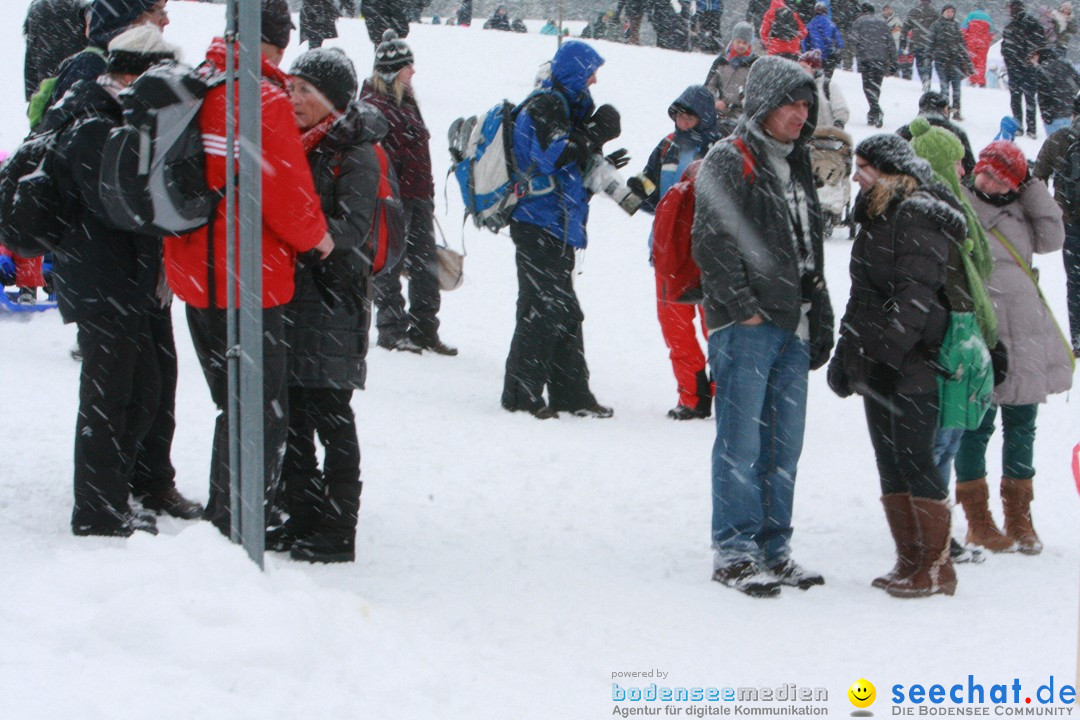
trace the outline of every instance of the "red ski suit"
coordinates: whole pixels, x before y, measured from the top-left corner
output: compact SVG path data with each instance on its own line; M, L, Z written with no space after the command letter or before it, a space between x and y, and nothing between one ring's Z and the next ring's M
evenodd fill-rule
M796 37L788 40L770 37L770 32L778 9L787 6L785 0L772 0L772 3L763 18L760 30L760 36L768 55L785 54L798 56L801 52L801 44L807 33L805 25L798 13L791 8L792 15L798 26L799 32Z
M986 86L986 71L988 51L993 42L993 35L989 24L984 20L972 20L962 32L970 59L974 67L974 73L968 78L972 86Z

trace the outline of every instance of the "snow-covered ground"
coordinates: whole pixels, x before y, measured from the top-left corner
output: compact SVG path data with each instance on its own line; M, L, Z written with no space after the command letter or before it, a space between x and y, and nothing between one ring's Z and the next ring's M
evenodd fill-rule
M291 718L584 720L612 716L612 673L659 669L667 679L620 680L622 685L824 687L832 714L848 714L847 686L862 677L878 685L877 715L887 715L891 685L977 682L987 687L1018 678L1030 692L1054 675L1056 687L1075 682L1080 541L1068 453L1080 437L1076 404L1055 396L1040 412L1034 517L1047 548L1040 557L994 556L981 566L960 565L957 596L900 602L868 585L893 562L860 402L834 397L821 371L811 375L808 424L795 505L795 558L826 575L825 587L754 601L709 581L709 455L714 432L711 422L674 423L663 417L677 396L655 315L653 277L647 261L648 216L627 217L613 203L597 198L577 284L586 316L587 354L597 397L617 410L614 419L539 421L499 409L503 364L513 327L516 284L510 239L464 230L468 251L465 287L444 297L442 335L462 352L455 358L371 352L368 390L355 396L363 450L364 497L355 565L312 567L269 554L264 573L206 523L161 520L161 535L118 540L74 538L70 533L72 446L79 367L67 357L75 332L52 313L0 324L0 395L5 423L0 453L0 718ZM555 38L421 25L407 38L416 56L416 87L434 140L439 218L453 246L462 243L460 198L452 187L444 209L441 175L448 163L445 129L452 119L528 93L536 68L555 50ZM687 84L703 82L711 57L598 43L605 59L594 97L619 106L635 172L671 125L665 109ZM205 501L213 411L178 304L174 307L181 366L174 459L182 492ZM0 96L8 99L0 125L0 148L12 149L24 134L21 26L27 0L7 0L0 8ZM167 36L194 63L223 23L223 6L172 1ZM966 126L976 151L991 139L1009 101L1004 91L964 89ZM883 105L889 130L914 116L919 84L887 78ZM846 302L849 242L837 236L826 245L828 281L838 310ZM1066 319L1061 255L1038 258L1044 290L1060 320ZM338 41L365 73L374 56L360 20L342 20ZM869 135L858 77L841 71L835 80L849 98L856 138ZM1000 468L995 441L989 466ZM1022 139L1030 156L1040 143Z

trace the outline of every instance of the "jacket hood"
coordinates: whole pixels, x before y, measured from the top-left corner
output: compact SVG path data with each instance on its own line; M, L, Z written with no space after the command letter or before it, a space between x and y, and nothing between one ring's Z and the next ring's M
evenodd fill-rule
M375 107L365 102L353 101L342 115L329 130L326 141L333 144L334 148L342 148L361 143L374 143L383 140L389 131L389 124L384 115Z
M551 77L569 92L571 101L575 100L588 90L587 80L605 63L603 59L594 48L581 41L568 41L562 45L553 58L551 68Z
M703 130L714 129L716 125L716 115L715 100L711 92L704 85L691 85L675 100L669 108L668 112L672 119L679 108L685 108L698 117L700 121L697 127Z
M105 48L111 39L129 26L137 17L151 8L157 0L95 0L91 7L90 34L89 38L92 45Z
M206 59L217 67L222 73L226 68L226 58L227 48L224 38L214 37L206 54ZM288 84L288 76L284 71L270 63L265 57L261 55L261 74L263 78L284 89ZM239 63L239 46L237 48L235 60Z
M776 56L768 56L757 59L752 65L746 81L743 104L744 110L744 122L760 128L763 121L771 112L784 104L784 99L794 90L805 87L810 93L810 110L807 121L803 128L799 142L804 143L812 136L816 126L818 111L818 93L814 79L793 61Z

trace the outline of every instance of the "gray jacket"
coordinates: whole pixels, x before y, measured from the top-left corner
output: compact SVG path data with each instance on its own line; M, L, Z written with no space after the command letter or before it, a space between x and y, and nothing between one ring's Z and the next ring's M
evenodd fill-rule
M1033 255L1060 250L1065 239L1060 210L1042 181L1031 180L1023 186L1018 199L1003 205L991 204L966 187L965 191L986 232L995 267L987 284L998 320L1000 337L1008 352L1008 371L1006 379L994 390L994 403L1001 405L1022 405L1046 402L1047 395L1068 391L1072 383L1072 367L1069 353L1032 281L992 231L997 230L1007 239L1030 267Z

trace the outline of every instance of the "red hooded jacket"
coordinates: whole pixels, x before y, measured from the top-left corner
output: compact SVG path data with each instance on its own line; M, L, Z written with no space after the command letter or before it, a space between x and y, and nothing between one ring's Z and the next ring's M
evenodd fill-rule
M762 21L759 33L768 55L785 54L798 56L801 52L801 44L807 33L805 25L797 12L786 4L785 0L773 0ZM788 7L798 27L798 34L793 39L785 40L769 36L777 12L780 7Z
M263 169L262 178L263 308L275 307L290 302L294 292L294 271L296 254L315 248L328 230L300 139L293 109L286 89L287 75L263 58L261 72ZM209 308L208 247L209 225L188 235L164 238L167 281L177 297L196 308ZM222 85L208 92L200 112L199 121L206 153L206 177L211 188L223 188L225 184L226 87ZM215 307L226 308L226 230L225 205L222 200L213 227L214 241ZM214 38L206 58L224 72L226 48L223 38Z

